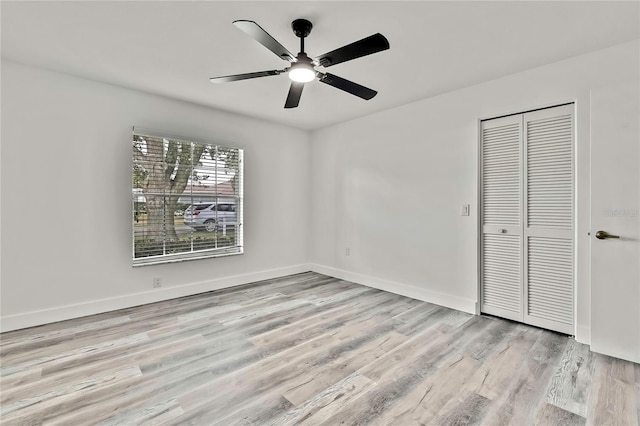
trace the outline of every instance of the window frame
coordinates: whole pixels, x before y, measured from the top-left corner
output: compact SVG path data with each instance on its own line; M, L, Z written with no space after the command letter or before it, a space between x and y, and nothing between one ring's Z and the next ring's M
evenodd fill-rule
M135 267L221 257L244 254L243 233L243 218L244 196L243 192L244 176L244 149L214 142L169 135L165 132L150 130L134 126L132 133L133 152L132 157L132 199L131 203L132 233L132 266ZM193 175L196 170L210 170L202 162L207 151L211 157L210 163L222 162L218 156L215 161L211 149L217 153L219 148L233 152L237 157L237 162L231 170L235 172L232 178L226 181L219 181L220 175L216 168L213 187L215 192L205 195L195 195L193 189L195 185L190 176L187 181L185 188L181 194L165 193L161 197L165 200L172 197L182 198L188 193L191 198L189 207L185 208L183 214L194 205L201 203L200 199L204 197L213 198L212 202L204 201L209 204L234 203L236 217L235 226L232 226L234 244L218 247L218 231L213 231L215 236L213 240L216 247L197 248L212 243L208 240L200 241L194 241L195 228L191 225L190 236L186 239L191 250L172 253L167 253L167 243L172 241L167 239L166 233L168 228L164 222L160 225L163 233L160 238L156 237L153 242L161 244L162 254L157 255L135 256L141 254L136 252L136 225L138 218L136 204L142 198L146 200L144 190L136 186L134 169L140 166L141 151L136 158L136 148L139 138L146 138L163 139L164 150L161 163L157 161L151 164L160 164L167 168L166 155L166 144L173 142L179 143L182 151L182 144L190 144L191 153L196 145L206 145L206 150L200 156L197 162L192 162L189 171L189 176ZM232 195L219 193L216 188L218 184L232 181L231 179L235 179ZM222 235L226 236L226 225ZM162 204L166 209L166 200ZM230 169L225 166L225 173ZM176 231L174 227L172 232ZM158 197L157 193L153 194Z

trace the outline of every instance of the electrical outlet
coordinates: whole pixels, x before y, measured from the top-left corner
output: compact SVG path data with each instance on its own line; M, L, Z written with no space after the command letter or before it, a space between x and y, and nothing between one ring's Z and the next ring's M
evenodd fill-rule
M162 281L161 277L154 277L153 280L153 288L160 288L162 285Z
M345 249L345 256L350 256L350 249L351 248L347 247Z

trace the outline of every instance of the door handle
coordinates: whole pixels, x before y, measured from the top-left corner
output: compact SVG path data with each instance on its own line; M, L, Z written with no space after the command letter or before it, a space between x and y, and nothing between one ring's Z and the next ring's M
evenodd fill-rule
M618 239L621 237L620 236L609 234L609 233L605 231L600 230L596 232L595 236L599 239L609 239L611 238Z

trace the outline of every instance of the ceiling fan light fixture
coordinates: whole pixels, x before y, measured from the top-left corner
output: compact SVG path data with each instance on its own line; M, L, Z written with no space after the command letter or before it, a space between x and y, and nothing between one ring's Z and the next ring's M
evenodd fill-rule
M310 64L300 63L296 63L291 66L288 75L291 81L299 83L306 83L311 81L316 77L316 72Z
M305 52L305 38L311 33L312 23L305 19L297 19L292 22L293 33L300 39L300 52L295 56L270 35L254 21L246 20L237 20L233 22L235 26L272 52L281 59L292 63L288 68L209 78L211 82L220 83L277 75L287 73L291 82L284 108L294 108L298 106L305 83L310 82L317 78L320 82L336 88L365 100L369 100L376 96L376 91L335 75L316 71L315 67L320 66L325 68L385 50L389 49L389 42L382 34L377 33L319 56L312 60Z

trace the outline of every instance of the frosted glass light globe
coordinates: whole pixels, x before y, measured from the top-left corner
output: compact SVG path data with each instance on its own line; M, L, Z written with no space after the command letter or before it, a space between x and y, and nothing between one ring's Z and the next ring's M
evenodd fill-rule
M315 78L316 74L312 67L304 64L294 64L291 68L288 73L289 78L294 82L302 83L306 83L311 81Z

